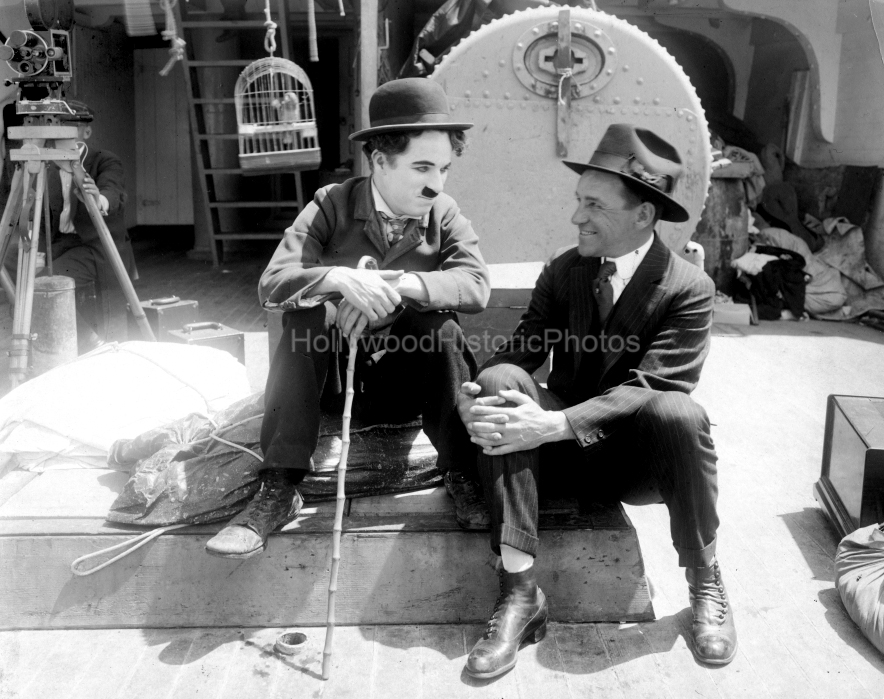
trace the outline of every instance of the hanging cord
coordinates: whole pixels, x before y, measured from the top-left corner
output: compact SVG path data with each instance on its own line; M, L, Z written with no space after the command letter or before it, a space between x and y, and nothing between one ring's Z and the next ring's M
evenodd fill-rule
M265 0L265 6L264 10L265 14L265 23L266 33L264 43L264 48L272 58L277 48L275 37L276 30L278 25L272 20L269 0Z
M186 523L163 526L143 533L133 538L98 551L80 557L73 561L70 566L71 572L75 575L83 577L93 574L107 567L132 553L154 539L169 531L191 525ZM234 448L250 455L263 464L263 458L254 451L242 445L227 440L221 437L216 433L211 433L209 438ZM109 554L119 549L126 549L112 558L91 568L85 568L79 565L90 559ZM263 418L263 413L224 427L225 431L255 419ZM206 416L210 423L217 428L217 422Z
M307 0L308 30L309 58L310 62L319 62L317 38L317 33L314 0Z
M159 0L160 5L165 12L165 23L166 27L161 33L163 39L168 41L172 44L169 49L170 58L164 67L159 73L163 77L167 76L176 62L184 59L185 55L184 49L186 42L178 36L177 28L173 9L179 0Z
M572 77L572 70L570 67L559 72L561 77L559 82L558 89L558 103L564 106L565 102L563 96L563 85L566 78Z

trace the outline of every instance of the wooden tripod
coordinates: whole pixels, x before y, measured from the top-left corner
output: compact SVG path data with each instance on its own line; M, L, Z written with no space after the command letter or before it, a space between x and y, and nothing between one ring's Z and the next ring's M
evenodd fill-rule
M48 215L48 207L45 202L47 168L50 163L71 173L92 221L100 237L105 254L112 267L145 339L155 341L154 336L95 198L84 191L85 172L80 162L76 139L79 131L76 126L38 124L8 128L10 138L24 141L22 148L10 150L11 161L16 161L9 197L0 220L0 264L5 257L13 234L19 235L19 247L13 322L13 340L10 354L9 377L13 388L26 379L32 338L30 334L34 287L41 218ZM38 121L47 117L35 116Z

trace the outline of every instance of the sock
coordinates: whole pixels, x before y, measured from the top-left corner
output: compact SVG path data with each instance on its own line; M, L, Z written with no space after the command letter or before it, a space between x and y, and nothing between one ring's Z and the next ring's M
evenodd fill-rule
M534 561L534 557L527 553L509 546L501 544L500 548L503 566L506 571L510 573L516 573L525 571L532 567Z

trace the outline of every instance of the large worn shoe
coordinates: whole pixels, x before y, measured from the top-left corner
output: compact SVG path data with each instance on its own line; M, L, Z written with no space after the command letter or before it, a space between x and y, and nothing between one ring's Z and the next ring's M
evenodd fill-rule
M488 508L478 483L459 472L447 471L443 479L447 492L454 502L457 522L462 529L471 530L490 530L490 516Z
M722 579L718 561L714 560L712 566L700 568L686 568L686 576L689 586L689 596L693 619L692 631L694 656L700 662L716 665L724 665L730 663L736 655L737 641L732 609Z
M524 641L540 642L545 636L547 628L548 608L545 596L537 585L533 567L519 573L509 573L502 569L500 594L483 636L472 649L467 661L466 673L475 678L486 679L495 677L511 669L516 663L518 650Z
M275 529L295 519L298 515L303 504L303 500L296 486L291 483L286 469L269 469L263 472L261 488L242 512L230 521L224 529L206 543L206 551L211 555L227 558L245 559L264 551L268 536Z

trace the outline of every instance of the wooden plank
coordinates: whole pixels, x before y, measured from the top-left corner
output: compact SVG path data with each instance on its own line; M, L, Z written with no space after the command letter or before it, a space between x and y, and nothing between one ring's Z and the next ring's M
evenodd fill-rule
M567 677L572 697L604 697L608 699L628 699L616 676L611 658L599 632L599 624L558 624L555 628L556 649Z
M644 697L656 699L665 696L670 696L668 689L661 685L656 664L653 657L653 652L637 624L616 625L604 624L597 627L623 692L630 699Z
M375 637L378 627L368 626L336 627L329 681L321 680L321 661L324 644L324 629L302 629L308 636L309 650L295 659L282 663L271 699L289 699L294 696L325 696L337 699L363 699L372 695L368 690L372 679L376 646ZM399 676L404 685L410 686L414 678Z
M78 635L77 642L92 652L94 660L78 683L69 685L68 695L62 693L58 696L68 696L72 699L78 699L82 697L92 699L114 699L119 689L128 679L144 654L150 652L143 630L134 630L115 629L111 630L68 631L69 635Z
M162 699L175 697L172 691L175 681L199 631L190 629L151 629L144 632L147 649L131 673L121 685L117 696L133 699Z
M572 696L565 673L562 659L557 648L555 638L555 624L549 624L547 637L538 643L528 644L519 651L518 663L514 671L520 695L530 697L567 697Z
M463 669L468 651L464 636L464 627L457 625L428 625L419 627L423 662L422 666L423 686L429 691L424 694L428 696L444 697L448 699L462 699L475 696L475 690L466 680Z
M251 628L238 630L239 641L230 660L223 687L217 695L217 699L267 699L271 694L280 666L284 663L292 662L290 658L277 655L274 650L274 642L283 629L272 628L266 629ZM179 683L182 692L186 692L189 688Z
M0 478L0 507L8 500L17 493L31 481L39 475L32 472L15 470L17 471L11 471Z
M70 632L53 630L51 631L12 631L0 632L0 697L18 698L41 673L43 668L49 664L47 649L62 640Z
M49 470L32 480L0 506L0 518L31 517L50 518L71 517L104 517L129 477L128 473L117 471L104 471L96 469Z
M72 576L68 566L74 559L131 537L114 536L0 537L0 560L16 560L16 566L0 569L0 599L10 601L0 622L7 627L88 627L266 625L317 625L325 623L327 574L331 540L327 532L272 536L265 554L242 562L208 557L203 549L210 534L163 536L106 569L86 578ZM460 531L426 532L345 533L342 545L341 586L338 596L339 623L430 623L483 622L497 593L497 578L489 561L493 560L486 537ZM649 620L653 614L633 531L561 531L544 541L544 567L538 570L539 582L549 597L554 620ZM585 547L595 553L592 559L575 560L574 551Z
M428 696L429 687L424 686L422 649L420 643L420 629L416 626L380 626L375 628L373 665L368 686L369 696L384 697L390 696L401 690L402 677L409 677L410 692L417 699Z
M240 635L237 629L226 628L218 629L201 629L195 636L186 657L171 689L170 696L216 697L225 685L226 677L240 644Z

